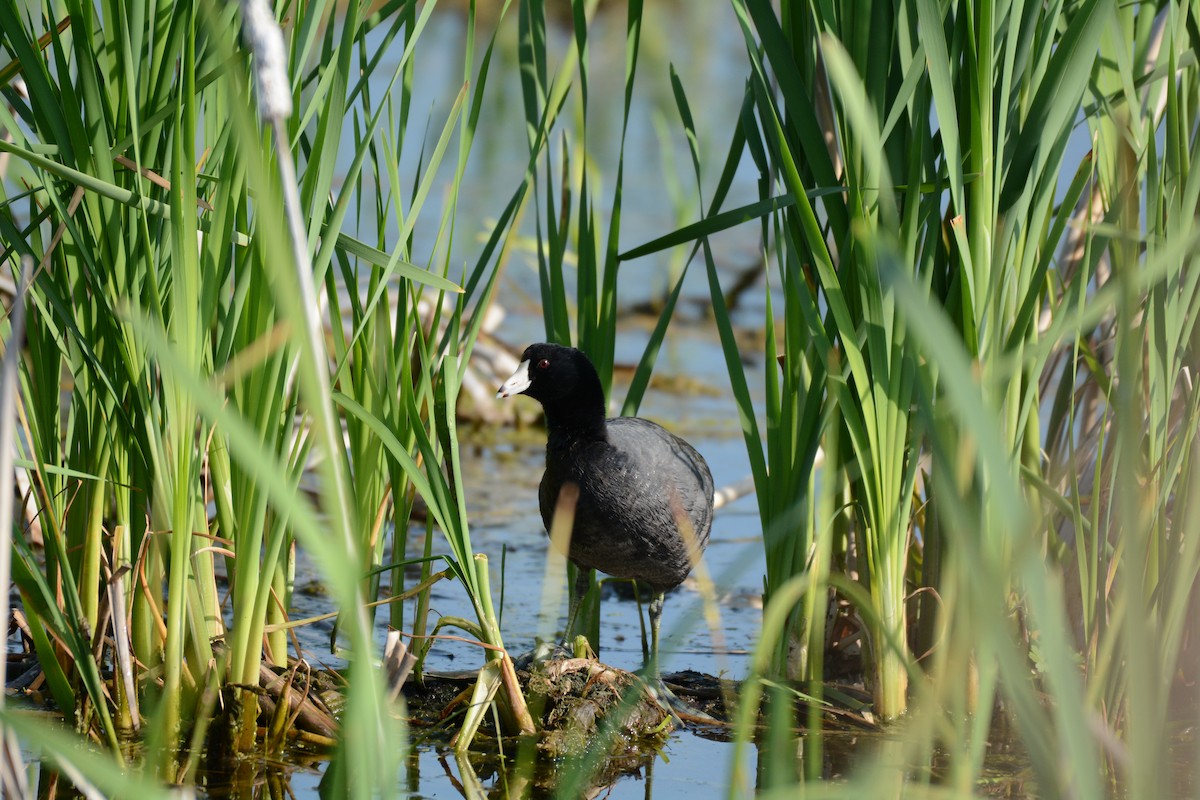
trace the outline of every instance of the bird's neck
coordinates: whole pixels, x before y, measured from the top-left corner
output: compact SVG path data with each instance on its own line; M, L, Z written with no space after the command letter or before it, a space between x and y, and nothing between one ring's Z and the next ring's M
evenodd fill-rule
M550 438L560 438L576 440L602 441L606 439L606 407L602 388L598 376L593 375L588 376L577 385L574 390L545 409L547 429Z
M575 441L602 441L607 440L605 422L605 417L601 415L583 415L577 412L561 415L547 414L546 419L549 439L565 439Z

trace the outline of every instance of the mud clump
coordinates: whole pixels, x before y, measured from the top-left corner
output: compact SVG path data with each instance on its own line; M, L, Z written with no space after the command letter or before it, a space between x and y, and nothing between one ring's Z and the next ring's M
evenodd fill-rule
M645 683L635 675L608 667L593 659L575 658L537 663L524 678L533 715L541 720L542 730L537 747L551 758L567 757L594 752L597 742L606 741L611 756L656 748L665 741L673 727L671 714L647 691Z

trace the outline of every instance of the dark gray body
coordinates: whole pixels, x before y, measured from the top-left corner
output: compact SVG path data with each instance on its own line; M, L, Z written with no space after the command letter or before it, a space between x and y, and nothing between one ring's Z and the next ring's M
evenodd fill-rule
M613 576L641 580L660 593L680 585L707 544L713 516L713 479L704 458L689 444L649 420L627 417L605 421L605 439L584 439L551 430L547 441L546 468L539 489L540 511L548 532L551 528L559 491L565 481L575 482L580 490L569 554L570 561L581 567L595 569Z

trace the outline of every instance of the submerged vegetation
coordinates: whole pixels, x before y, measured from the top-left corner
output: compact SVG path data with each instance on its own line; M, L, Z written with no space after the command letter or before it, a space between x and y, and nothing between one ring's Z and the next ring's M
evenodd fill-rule
M433 2L277 3L292 113L273 127L256 106L258 56L242 41L243 7L213 0L147 4L0 1L0 260L13 281L2 333L17 382L6 383L20 503L0 525L44 692L72 728L104 750L84 753L67 734L7 708L0 720L75 782L107 794L131 794L126 761L138 762L147 796L195 776L216 752L278 755L292 731L290 687L308 685L290 656L297 548L311 554L330 590L345 684L323 788L331 797L395 794L411 739L398 689L376 667L384 647L371 633L377 615L408 641L387 656L420 679L432 640L460 634L480 646L455 747L464 753L481 726L527 736L546 722L521 691L493 599L493 567L471 544L456 408L507 257L531 228L547 339L584 348L612 392L620 276L631 260L672 252L677 266L624 401L623 414L638 410L693 261L703 268L756 490L766 564L762 637L735 700L730 795L883 796L971 796L977 792L995 716L1011 723L1042 797L1163 797L1194 791L1200 759L1185 734L1197 724L1198 615L1197 360L1200 85L1196 7L1189 3L892 1L845 3L739 0L706 9L741 27L751 72L714 188L691 110L703 96L671 72L672 99L695 178L697 221L636 248L620 234L626 143L646 8L625 7L624 99L616 175L597 176L589 123L589 35L597 0L573 0L559 53L541 1L499 2L489 13L514 16L528 160L481 242L458 210L490 85L498 26L477 42L476 3L467 4L458 93L423 132L412 116ZM872 717L894 731L845 778L825 783L822 730L833 703L824 681L836 630L856 630ZM761 354L746 353L711 241L733 225L759 226L766 287ZM469 598L474 618L432 617L430 588L447 579ZM755 171L758 199L734 209L727 202L740 165ZM598 763L564 762L559 793L576 795ZM579 674L618 688L637 684L580 661ZM755 388L745 364L754 354L777 367ZM753 781L740 754L757 737L762 768ZM627 700L593 730L617 737ZM24 792L20 767L5 772L5 791ZM595 632L594 594L579 630ZM462 791L483 795L467 764Z

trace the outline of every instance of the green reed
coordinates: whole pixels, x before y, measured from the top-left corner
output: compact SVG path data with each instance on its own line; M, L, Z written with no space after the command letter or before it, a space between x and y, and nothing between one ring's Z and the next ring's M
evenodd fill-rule
M475 602L481 640L502 648L485 569L469 546L453 423L458 387L490 293L511 210L469 276L467 297L452 278L456 202L477 121L492 50L477 69L472 35L463 62L464 87L432 142L409 133L414 54L433 6L398 0L370 8L316 3L293 9L285 31L295 108L283 136L297 162L306 254L292 262L275 148L253 109L249 56L239 43L240 11L230 4L68 4L65 16L27 17L16 2L0 5L4 48L15 57L3 75L24 80L31 99L6 91L15 113L0 111L12 177L31 187L0 202L0 226L7 263L26 253L38 264L31 295L28 352L21 373L21 462L34 475L35 505L48 556L43 567L22 534L17 536L14 569L51 695L67 716L116 745L117 732L147 723L162 752L151 760L170 778L181 732L206 730L204 686L257 686L261 661L286 664L296 546L304 546L324 572L342 615L351 667L342 746L331 779L356 795L393 785L404 743L371 663L375 649L365 602L377 596L384 566L400 594L413 493L420 494L447 537L448 560ZM126 696L115 652L91 643L113 614L128 618L144 720ZM308 263L333 323L325 343L303 335L322 320L302 303L295 263ZM243 688L235 746L256 750L257 697ZM401 184L401 154L421 151L420 172L410 190ZM126 607L107 608L103 587L120 582ZM442 209L427 203L437 186L451 187ZM298 488L310 469L317 489L311 497ZM417 243L417 221L437 234ZM371 230L373 245L342 231ZM383 563L391 521L391 563ZM390 619L404 623L398 602Z
M908 597L914 583L937 588L944 543L935 499L917 479L924 446L915 412L922 398L934 400L940 376L913 346L890 285L900 275L948 309L968 350L989 370L1033 335L1036 321L1029 310L1042 294L1044 270L1063 228L1053 226L1055 179L1017 183L1012 171L1031 168L1029 153L1040 147L1042 175L1055 176L1072 117L1057 107L1035 141L1029 128L1008 123L1008 104L998 122L976 110L996 106L995 93L1035 97L1034 111L1046 115L1043 98L1053 94L1059 104L1079 103L1091 63L1085 53L1097 30L1093 14L1078 14L1064 32L1069 46L1050 53L1058 23L1035 9L1020 10L979 50L965 37L974 29L994 30L993 9L951 10L949 17L931 3L843 7L784 3L778 16L765 2L734 3L747 37L753 70L751 85L755 111L750 134L785 193L773 235L777 261L799 277L784 280L785 308L797 308L781 351L816 376L822 366L836 371L828 392L820 383L796 383L784 408L804 409L816 421L816 407L835 400L846 446L842 470L847 489L857 573L872 602L863 615L877 713L887 719L905 711L910 667ZM1036 366L1003 385L1004 441L1017 458L1025 457L1024 435L1037 425ZM774 555L768 540L768 589L805 568L805 561ZM1031 26L1045 33L1031 53L1005 49L1004 35L1017 36ZM812 447L821 427L815 424L784 439ZM923 572L912 573L909 552L920 535L924 544ZM1025 72L1026 60L1045 54L1044 73ZM1005 54L1003 80L996 83L996 53ZM928 632L934 605L924 604L921 623ZM780 484L787 496L803 501L803 494ZM971 147L959 154L962 137ZM1017 185L1032 187L1019 197Z
M952 751L951 783L968 792L980 775L993 697L1003 696L1031 756L1039 787L1047 796L1160 795L1171 790L1166 753L1172 687L1197 566L1195 548L1187 543L1191 445L1196 419L1184 363L1194 332L1195 287L1185 254L1194 238L1195 205L1187 166L1195 150L1194 103L1171 104L1171 98L1194 97L1195 75L1174 69L1184 11L1169 4L1116 11L1106 3L1081 3L1071 9L1010 6L941 7L918 2L908 43L920 48L937 126L933 163L907 179L945 186L930 194L950 212L924 216L935 228L917 239L931 254L895 247L879 268L922 363L915 403L931 465L924 495L924 561L940 567L919 579L941 596L918 706L911 724ZM827 39L822 47L834 89L861 138L872 126L857 104L859 74L869 86L869 69L851 70ZM1081 161L1067 160L1067 141L1082 112L1096 147ZM944 708L977 713L940 732L930 716ZM917 76L914 121L929 116ZM1163 48L1153 58L1154 17L1161 13ZM1091 607L1092 629L1080 631L1079 606ZM1061 570L1069 589L1078 571L1078 602L1063 592ZM914 755L926 747L915 734L906 748ZM1050 707L1040 705L1038 690L1051 694ZM913 259L933 269L911 273ZM1074 550L1059 540L1073 532Z
M437 580L439 558L469 594L476 619L427 620L428 600L389 606L389 622L421 635L454 625L487 645L475 697L497 697L504 663L487 566L472 549L454 420L455 398L511 233L533 201L547 337L587 348L611 389L620 261L689 243L703 260L756 485L767 559L765 629L742 699L735 749L750 743L763 694L806 703L807 738L793 740L791 712L774 702L757 787L766 796L864 796L966 797L979 795L994 708L1002 707L1027 755L1039 794L1050 797L1167 796L1197 771L1174 760L1195 706L1180 706L1179 680L1192 662L1200 540L1195 534L1196 338L1197 81L1193 6L1175 3L811 3L734 0L729 18L744 31L752 72L724 166L702 221L619 255L623 143L606 228L588 134L588 36L595 3L574 2L572 43L553 65L542 2L523 0L517 20L529 163L478 258L460 274L455 209L487 84L493 46L475 63L472 5L461 92L423 141L409 127L421 35L431 7L397 0L370 10L321 2L290 7L287 38L297 108L286 134L297 161L312 271L332 321L325 352L301 340L314 310L298 305L275 156L251 103L248 57L235 40L239 12L226 4L65 4L66 16L29 17L20 3L0 0L0 43L13 60L0 68L0 122L12 173L0 202L0 245L14 273L23 254L35 267L19 402L19 464L31 472L44 556L17 531L13 567L51 696L66 716L112 746L113 758L94 759L44 727L6 711L5 724L106 791L124 788L117 734L147 722L152 762L170 779L181 730L203 731L206 685L257 683L260 660L284 661L295 546L310 550L336 596L353 666L341 750L328 780L334 793L388 793L407 741L372 670L368 602L404 590L409 511L419 495L431 512L421 581ZM879 717L903 717L846 781L822 783L824 617L832 591L856 609ZM756 411L707 237L749 220L760 224L771 274L763 356L773 362ZM113 612L128 619L144 715L136 709L102 635ZM679 276L640 363L624 411L636 411L683 283ZM628 124L644 9L629 3L623 132ZM736 168L747 155L759 173L759 199L722 211ZM684 86L672 81L699 188L703 164ZM255 749L254 700L247 691L239 744ZM415 147L423 157L411 184L399 164ZM510 724L521 727L519 699L499 703ZM1086 130L1092 151L1082 158L1067 143ZM734 772L730 796L750 791L750 776ZM108 608L108 586L120 586L126 608ZM311 468L317 492L298 490ZM11 89L21 76L31 101Z
M635 250L636 255L707 236L751 218L763 217L767 256L780 272L769 292L783 340L767 339L767 358L779 355L783 372L768 372L765 415L756 417L714 269L709 267L714 304L758 490L767 556L767 618L787 628L763 638L774 674L820 675L812 647L795 653L818 620L790 606L816 596L797 581L821 569L813 532L832 530L836 553L857 557L834 567L827 581L855 606L864 627L876 713L886 718L909 712L887 759L868 760L852 790L889 791L931 783L934 773L894 765L932 765L936 746L949 752L949 794L970 794L982 772L994 700L1003 697L1046 796L1158 795L1170 790L1170 723L1190 652L1183 632L1194 620L1198 546L1188 537L1196 406L1191 386L1197 295L1190 262L1197 203L1194 50L1185 34L1193 9L1179 5L956 3L781 4L734 0L752 62L748 99L729 160L748 152L762 172L760 201L718 214ZM802 456L835 435L842 460L821 475L847 504L817 529ZM1094 148L1081 158L1067 144L1083 125ZM837 573L853 567L854 583Z

